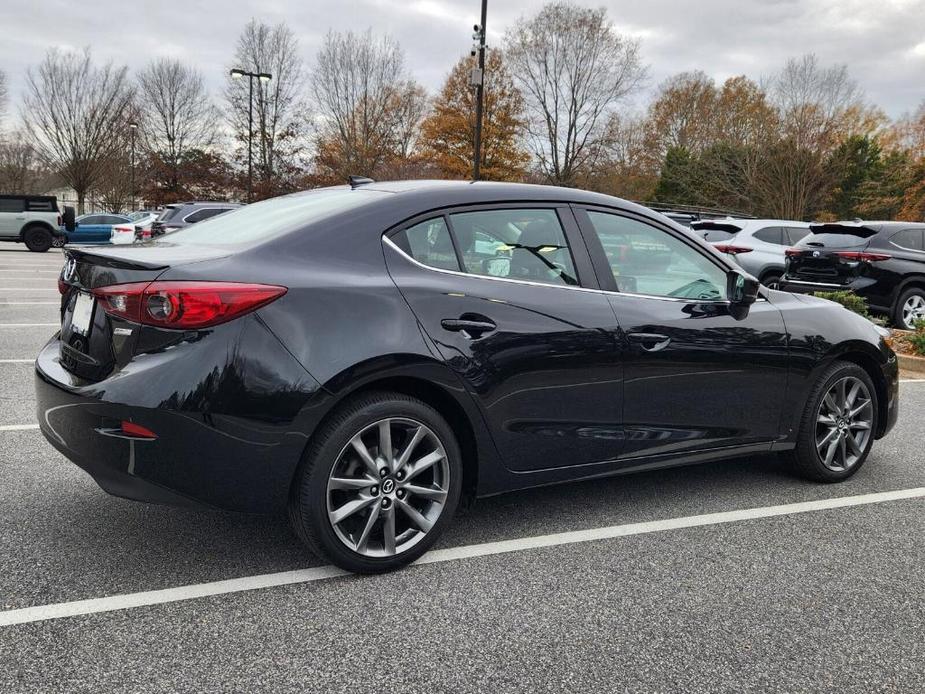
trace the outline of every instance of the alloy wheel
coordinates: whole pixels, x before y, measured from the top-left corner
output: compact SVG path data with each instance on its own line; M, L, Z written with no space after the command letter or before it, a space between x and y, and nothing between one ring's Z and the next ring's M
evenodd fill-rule
M925 297L913 293L905 302L902 309L902 315L904 326L909 329L914 329L916 321L925 320Z
M413 419L403 417L384 419L370 424L354 435L340 453L331 471L327 484L327 509L329 522L339 540L351 550L363 556L377 558L394 556L408 550L422 540L438 521L445 507L450 483L450 470L444 445L430 427Z
M872 398L867 385L860 379L852 376L848 376L838 380L828 389L819 406L817 414L815 439L817 452L824 466L835 472L842 472L851 468L861 460L872 433L874 415Z

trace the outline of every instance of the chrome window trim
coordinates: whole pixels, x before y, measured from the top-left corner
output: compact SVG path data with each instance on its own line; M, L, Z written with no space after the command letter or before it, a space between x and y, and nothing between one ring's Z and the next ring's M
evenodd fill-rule
M387 236L383 235L382 240L392 249L414 265L428 271L474 279L488 280L532 286L562 289L614 296L653 299L672 302L731 305L730 300L701 300L693 301L689 298L663 296L604 290L571 285L550 284L525 280L506 278L443 269L429 266L408 255ZM757 301L766 301L766 297L759 297Z

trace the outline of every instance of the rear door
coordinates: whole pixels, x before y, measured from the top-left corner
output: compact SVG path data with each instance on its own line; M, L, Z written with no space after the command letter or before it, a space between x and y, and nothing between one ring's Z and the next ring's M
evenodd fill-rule
M596 280L572 214L567 206L529 204L458 209L417 218L387 237L384 247L389 270L431 341L435 352L454 370L479 404L507 467L517 471L531 471L614 460L622 450L622 365L616 347L617 324L605 294L595 290Z
M623 455L626 459L732 446L754 446L765 451L780 434L780 422L788 375L788 349L786 332L780 311L763 298L752 305L746 317L733 316L726 296L728 271L712 254L686 235L642 217L603 209L585 208L575 210L604 289L612 289L608 295L620 327L620 341L624 364L624 427L627 439Z

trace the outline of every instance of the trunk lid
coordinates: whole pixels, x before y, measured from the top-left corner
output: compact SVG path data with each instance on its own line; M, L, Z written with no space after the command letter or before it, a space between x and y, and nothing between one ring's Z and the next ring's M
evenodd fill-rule
M107 315L91 292L99 287L153 281L170 268L184 264L223 257L229 253L224 249L188 246L184 247L124 246L118 247L83 249L68 248L65 252L65 262L59 281L59 287L62 291L61 309L60 360L63 367L80 378L95 382L105 378L132 358L139 333L139 325Z
M787 261L786 276L801 281L838 285L848 285L859 276L867 265L867 261L859 260L857 253L862 253L869 247L871 237L877 234L877 229L858 223L839 223L837 224L814 224L810 226L810 233L793 248L787 249L786 254Z

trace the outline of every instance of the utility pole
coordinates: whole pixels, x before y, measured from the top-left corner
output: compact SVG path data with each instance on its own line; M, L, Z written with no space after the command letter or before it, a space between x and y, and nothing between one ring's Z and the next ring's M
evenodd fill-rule
M473 39L478 41L472 53L478 52L478 68L472 72L469 83L476 87L475 143L474 152L473 181L480 181L481 157L481 145L483 110L486 39L487 0L482 0L480 24L474 27Z

